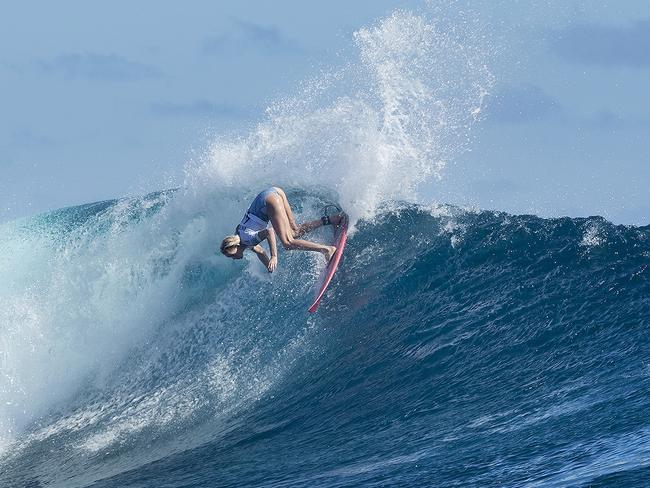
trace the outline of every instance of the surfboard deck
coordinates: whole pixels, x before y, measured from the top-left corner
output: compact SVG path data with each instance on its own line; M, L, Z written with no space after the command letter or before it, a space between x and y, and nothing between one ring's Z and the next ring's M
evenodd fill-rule
M337 268L347 241L348 219L346 214L340 225L334 227L334 235L335 239L334 244L337 248L336 252L320 276L316 290L314 301L308 309L308 312L312 313L316 312L325 293L335 273Z

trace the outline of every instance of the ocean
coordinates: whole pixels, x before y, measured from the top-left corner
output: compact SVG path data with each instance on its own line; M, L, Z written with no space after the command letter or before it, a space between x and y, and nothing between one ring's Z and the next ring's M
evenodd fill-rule
M420 14L399 11L354 34L359 60L304 84L295 95L270 106L265 118L245 135L216 137L199 160L188 162L184 183L175 189L70 207L0 224L0 486L38 488L209 487L470 486L485 487L650 486L650 346L650 227L618 226L602 218L544 218L423 201L418 188L444 177L446 164L471 145L471 134L494 80L484 61L486 50L475 24L469 31L450 30ZM341 265L316 315L306 313L325 260L318 254L280 250L278 271L269 275L253 255L237 263L219 255L221 237L232 232L253 195L273 183L286 189L299 221L317 217L324 204L338 201L351 216L351 231ZM326 241L327 228L309 235Z

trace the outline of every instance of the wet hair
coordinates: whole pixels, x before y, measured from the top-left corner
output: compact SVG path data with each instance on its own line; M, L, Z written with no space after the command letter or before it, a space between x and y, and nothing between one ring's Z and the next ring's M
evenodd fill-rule
M239 236L237 235L229 235L224 238L222 242L220 247L222 254L226 255L225 254L226 249L240 245L241 241Z

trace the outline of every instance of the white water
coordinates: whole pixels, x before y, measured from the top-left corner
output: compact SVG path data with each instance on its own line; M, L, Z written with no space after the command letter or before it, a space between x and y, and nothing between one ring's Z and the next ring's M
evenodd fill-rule
M199 335L200 325L173 319L193 302L196 289L182 287L193 267L212 267L223 280L233 279L238 269L214 254L222 235L231 232L252 196L270 184L316 192L342 204L354 219L372 216L379 205L390 199L415 200L420 183L442 176L445 164L467 147L470 130L493 81L486 64L481 37L461 28L453 30L423 16L401 11L354 33L356 53L345 67L304 83L295 95L272 104L263 120L249 133L236 138L217 137L201 159L187 164L185 185L173 196L125 200L71 232L57 228L57 217L3 225L0 242L0 450L29 427L35 440L63 430L78 430L100 421L108 423L78 444L87 450L99 450L122 436L160 422L162 412L171 410L181 418L219 398L254 398L282 373L276 358L260 359L255 343L239 355L251 360L247 369L230 356L238 349L236 338L228 337L234 346L217 353L199 373L171 375L164 385L143 385L149 367L156 369L164 343L174 350L173 336L183 337L184 326ZM32 425L36 419L68 404L86 389L107 387L114 403L73 407L75 414L40 429ZM215 325L244 315L246 300L214 303L204 311ZM128 359L143 369L129 373L131 377L116 380L111 375ZM202 337L199 348L217 347L216 339ZM190 378L211 378L204 392ZM148 209L164 200L163 209L151 216ZM153 358L133 358L133 350ZM226 333L217 325L209 333ZM224 294L215 293L213 300L224 300ZM190 391L195 401L182 401Z
M251 195L270 184L307 189L327 189L354 218L371 217L379 204L390 199L415 200L419 184L433 177L440 178L447 162L467 147L470 129L481 113L482 104L493 82L478 35L474 39L459 27L453 32L441 30L437 22L408 12L398 11L374 25L357 31L353 37L359 57L340 70L307 82L297 95L277 102L268 109L267 117L249 134L236 140L217 138L205 158L188 171L188 188L205 187L207 192L221 186L243 190Z

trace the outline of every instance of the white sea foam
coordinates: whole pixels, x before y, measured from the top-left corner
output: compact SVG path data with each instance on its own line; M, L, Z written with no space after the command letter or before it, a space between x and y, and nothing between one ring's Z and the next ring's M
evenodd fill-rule
M601 245L605 242L605 238L601 235L601 231L597 224L593 223L588 226L583 235L583 237L580 243L581 246L589 248L596 247Z

